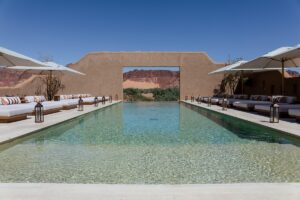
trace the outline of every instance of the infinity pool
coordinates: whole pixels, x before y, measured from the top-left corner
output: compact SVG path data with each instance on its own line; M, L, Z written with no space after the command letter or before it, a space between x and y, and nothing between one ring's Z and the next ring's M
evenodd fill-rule
M47 129L7 144L0 146L0 182L39 182L62 183L105 183L148 184L181 184L204 183L234 183L257 182L300 182L300 142L269 129L265 129L246 122L227 117L198 108L176 103L121 103Z

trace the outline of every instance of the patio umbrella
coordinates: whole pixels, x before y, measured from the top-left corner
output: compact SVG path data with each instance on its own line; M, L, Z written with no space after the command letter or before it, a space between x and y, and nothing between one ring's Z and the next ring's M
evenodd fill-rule
M32 74L45 75L49 75L50 85L51 85L53 74L69 74L86 75L82 73L73 69L51 62L52 63L46 62L44 62L48 65L44 67L36 66L38 67L28 66L15 66L5 68L8 69L23 71L24 73L21 74L20 77L27 72L29 72Z
M294 47L282 47L268 53L264 55L246 63L236 68L236 70L249 69L259 69L263 70L270 69L281 69L282 76L281 81L281 86L282 84L281 91L282 95L284 95L284 69L287 67L296 67L300 66L300 45L298 45Z
M51 87L53 83L52 81L53 73L57 73L55 74L61 73L74 74L81 75L85 75L85 74L65 66L52 62L45 62L42 64L46 66L17 66L7 67L7 69L10 69L24 71L23 75L25 72L29 72L33 74L38 74L43 75L48 74L49 76L49 82L50 80L49 86Z
M42 64L46 66L17 66L7 67L7 69L20 70L20 71L29 72L33 74L41 74L50 73L50 77L54 73L60 74L58 73L70 74L85 75L85 74L78 71L53 62L45 62Z
M7 49L2 47L0 47L0 66L1 68L5 67L16 66L46 66L45 64L39 61L34 59L18 53Z
M228 65L224 67L218 69L209 73L209 75L213 74L226 73L232 73L237 71L239 71L234 68L236 68L247 62L248 61L242 60L240 61L238 61L230 65Z
M249 72L254 72L263 71L260 69L236 69L240 66L248 62L249 61L241 60L232 64L218 69L209 73L209 75L215 74L219 74L221 73L225 74L238 72L238 70L241 74L241 79L242 95L244 92L244 83L243 81L244 71Z
M248 61L242 60L240 61L238 61L230 65L228 65L224 67L218 69L209 73L209 75L213 74L217 74L224 73L222 74L231 73L238 72L234 69L237 67L247 62ZM242 93L243 95L243 73L241 70L241 77Z

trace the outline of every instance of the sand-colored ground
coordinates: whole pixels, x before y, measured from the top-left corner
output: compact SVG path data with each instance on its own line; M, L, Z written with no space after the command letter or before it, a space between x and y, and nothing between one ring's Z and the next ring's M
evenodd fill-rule
M158 88L160 87L158 83L148 82L143 82L128 80L127 80L123 82L123 87L124 89L128 88L132 88L145 89Z
M142 93L141 95L145 97L150 99L154 99L153 94L154 93Z

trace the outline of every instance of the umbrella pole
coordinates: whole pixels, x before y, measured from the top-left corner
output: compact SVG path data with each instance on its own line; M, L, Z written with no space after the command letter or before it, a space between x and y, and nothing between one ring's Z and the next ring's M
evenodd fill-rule
M244 88L243 75L243 71L241 71L241 82L242 94L244 94Z
M49 92L52 93L52 70L50 70L49 79L50 79L49 82ZM50 94L50 97L52 98L52 94ZM51 100L53 99L51 99L49 99Z
M282 71L281 84L282 85L281 88L281 93L283 96L285 92L284 91L284 60L283 59L281 60L282 66Z

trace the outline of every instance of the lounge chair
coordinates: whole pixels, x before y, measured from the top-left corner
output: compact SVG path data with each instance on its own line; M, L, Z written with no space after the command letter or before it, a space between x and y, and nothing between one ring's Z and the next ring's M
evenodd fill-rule
M6 105L1 105L0 108L0 123L6 123L13 122L26 119L28 114L32 112L32 107L24 106Z
M0 97L0 123L6 123L13 122L26 119L28 114L32 112L32 106L27 104L21 104L21 101L19 97ZM17 101L13 101L10 99L17 99Z
M270 105L272 104L271 99L270 97L262 95L251 95L249 100L237 101L233 103L233 107L234 107L241 110L252 111L254 110L255 105Z
M288 112L289 116L297 119L295 120L300 123L300 109L289 109Z
M296 99L295 97L281 96L279 96L272 98L276 100L273 101L279 105L279 112L281 117L288 117L288 110L291 109L296 109L300 108L300 104L292 104L294 103ZM255 105L255 106L254 110L261 114L268 115L269 115L270 109L270 105Z
M248 96L246 95L232 95L228 97L227 100L228 107L233 107L233 103L238 102L246 101L248 100ZM219 100L218 104L221 105L222 105L223 102L223 98Z
M85 105L90 105L94 104L95 98L96 97L84 97L83 99L82 97L84 104Z
M78 100L76 97L75 99L73 95L60 95L58 99L57 97L56 100L60 102L62 105L63 106L63 110L68 110L76 108L78 104Z
M32 114L34 114L34 108L37 102L41 102L41 105L42 103L44 109L44 113L45 115L58 112L63 109L63 103L62 103L59 101L46 101L45 97L43 96L26 96L25 99L25 103L26 101L27 105L31 105L32 107Z

